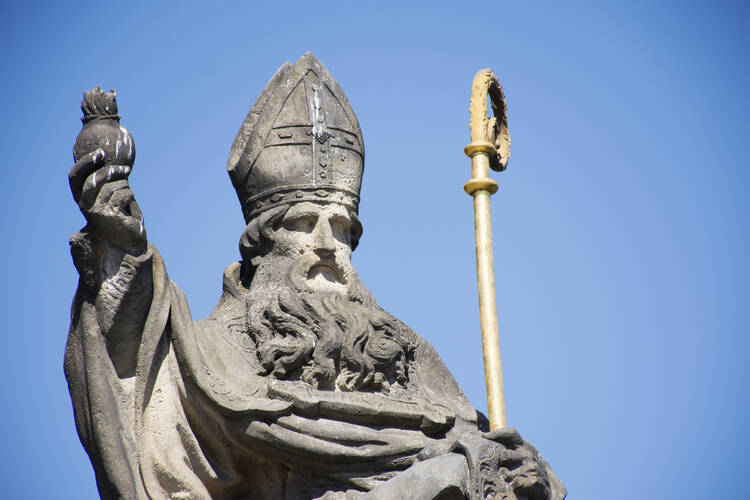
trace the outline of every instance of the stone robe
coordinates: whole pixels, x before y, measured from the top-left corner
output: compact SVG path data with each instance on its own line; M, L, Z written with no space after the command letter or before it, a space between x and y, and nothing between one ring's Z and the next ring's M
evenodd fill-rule
M142 256L111 255L98 265L92 262L92 243L83 232L72 238L73 256L82 277L73 303L71 326L65 354L65 367L79 436L94 465L99 492L103 498L170 498L335 499L367 497L380 498L486 498L487 482L480 471L482 459L475 444L483 419L469 403L433 348L408 328L416 349L406 389L395 389L389 393L320 391L301 381L282 381L258 375L258 363L253 342L245 332L247 290L241 284L239 262L225 270L222 298L213 313L203 321L193 322L185 296L169 278L158 251L151 245ZM555 498L564 497L564 488L539 456Z

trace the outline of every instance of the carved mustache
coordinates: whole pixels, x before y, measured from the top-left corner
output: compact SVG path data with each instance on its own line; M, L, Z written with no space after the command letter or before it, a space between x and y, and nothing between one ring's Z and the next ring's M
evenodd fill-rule
M312 279L321 276L329 281L346 284L346 279L344 271L338 263L331 257L326 257L324 258L318 259L309 266L307 273L307 278Z

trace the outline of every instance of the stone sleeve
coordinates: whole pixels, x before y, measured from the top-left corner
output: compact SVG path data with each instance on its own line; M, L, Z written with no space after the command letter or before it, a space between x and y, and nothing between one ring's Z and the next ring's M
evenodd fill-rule
M119 377L128 377L133 374L141 335L151 303L153 291L153 252L150 246L144 252L135 255L124 249L114 247L104 244L93 235L85 230L71 237L71 251L73 259L81 277L81 286L79 290L93 305L99 329L105 340L108 354Z

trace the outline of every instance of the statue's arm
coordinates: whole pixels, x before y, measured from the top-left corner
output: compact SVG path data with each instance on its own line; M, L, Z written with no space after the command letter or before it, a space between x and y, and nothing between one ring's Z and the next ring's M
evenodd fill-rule
M82 155L68 173L73 196L88 224L70 238L71 251L75 265L81 277L78 293L83 295L84 300L93 304L98 326L106 341L108 353L119 376L130 374L134 370L140 337L149 309L153 292L152 253L148 246L143 218L128 181L132 166L111 164L104 149L98 148L92 152Z

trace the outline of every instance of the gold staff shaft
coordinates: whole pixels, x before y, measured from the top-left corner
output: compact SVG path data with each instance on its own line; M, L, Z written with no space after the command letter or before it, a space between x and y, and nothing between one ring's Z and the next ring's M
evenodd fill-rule
M490 430L507 426L499 340L494 273L490 198L498 189L498 183L489 177L490 166L496 170L504 170L508 160L510 142L507 130L507 115L503 93L498 81L490 70L480 70L474 79L470 111L471 120L470 124L472 141L464 150L471 159L472 177L464 186L464 190L473 197L475 229L479 306ZM493 106L495 117L488 119L486 110L488 93Z

